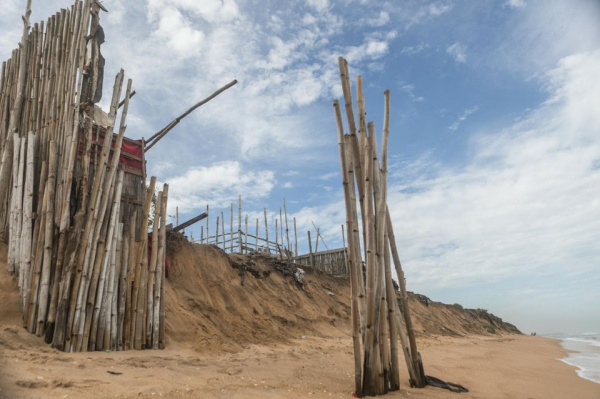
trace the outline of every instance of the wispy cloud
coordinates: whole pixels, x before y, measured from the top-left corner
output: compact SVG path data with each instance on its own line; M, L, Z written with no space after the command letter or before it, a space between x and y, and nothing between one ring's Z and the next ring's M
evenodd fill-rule
M414 85L404 82L400 82L399 87L400 90L406 94L413 101L417 102L421 102L425 100L423 96L419 96L414 93L415 89Z
M600 170L594 168L594 164L600 157L600 139L597 133L600 128L600 82L592 77L600 67L600 51L567 57L543 79L550 92L548 100L523 120L498 133L475 136L466 165L460 168L439 164L408 184L390 183L389 200L394 223L403 227L397 236L409 274L419 287L467 284L478 280L495 281L528 273L551 274L591 272L599 262L597 244L600 227L600 212L596 187L600 186Z
M460 115L459 115L458 119L453 122L448 128L448 129L452 131L456 131L459 127L461 123L465 121L469 116L479 110L479 106L474 106L472 107L464 110L462 114Z
M414 46L404 46L400 52L401 54L409 56L417 54L428 49L429 45L426 43L419 43L418 45Z
M456 62L461 63L466 63L467 59L467 46L460 42L456 42L446 47L446 53L450 55L454 58Z
M526 3L526 1L524 0L507 0L505 4L507 6L514 8L520 8L525 7Z
M440 16L450 11L453 7L453 3L448 1L439 1L421 6L410 18L410 22L407 24L407 28L409 28L413 25L419 24Z
M388 12L386 11L380 11L378 15L371 17L366 18L362 18L359 22L359 25L364 26L377 27L381 27L389 23L390 21L390 16Z

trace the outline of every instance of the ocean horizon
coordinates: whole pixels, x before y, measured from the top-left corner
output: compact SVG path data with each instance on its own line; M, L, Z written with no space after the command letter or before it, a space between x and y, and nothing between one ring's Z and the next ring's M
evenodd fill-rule
M560 340L561 346L566 349L573 352L568 354L565 358L559 359L565 363L574 366L578 368L577 373L580 377L600 384L600 333L596 332L590 332L586 333L572 334L565 333L539 334L542 336Z

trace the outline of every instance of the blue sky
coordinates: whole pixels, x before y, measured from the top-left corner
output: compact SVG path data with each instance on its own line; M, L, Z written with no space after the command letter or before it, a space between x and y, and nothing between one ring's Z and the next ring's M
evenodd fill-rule
M392 92L389 201L409 288L441 301L488 309L528 332L600 332L600 35L600 3L593 0L424 1L312 0L291 2L227 0L136 0L125 2L105 0L109 13L101 16L107 39L102 50L107 60L104 81L110 82L121 66L137 91L128 114L128 137L149 137L189 106L236 77L240 83L193 114L148 153L148 171L170 185L169 211L180 208L180 219L197 215L209 203L213 211L227 211L240 193L252 222L267 208L272 222L286 196L289 214L297 217L301 251L306 248L306 231L318 224L329 247L340 246L344 213L332 100L342 97L336 60L340 54L348 59L352 77L363 75L368 116L381 129L384 89ZM0 58L6 59L18 41L23 1L7 0L0 18ZM70 1L33 1L33 21L41 20ZM109 99L109 83L102 104Z

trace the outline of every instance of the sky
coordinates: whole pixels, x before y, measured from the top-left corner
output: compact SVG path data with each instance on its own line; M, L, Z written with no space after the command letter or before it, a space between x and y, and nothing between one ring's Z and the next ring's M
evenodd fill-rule
M235 78L239 83L188 117L147 153L148 173L170 184L169 213L187 221L210 205L212 232L216 216L241 196L253 227L263 211L268 210L272 238L275 218L286 197L289 219L297 218L300 253L307 250L306 232L316 224L329 248L340 247L345 214L332 101L342 96L336 57L347 58L353 83L358 74L364 78L367 118L381 133L384 89L391 90L388 201L409 290L429 296L433 300L487 309L528 333L600 332L600 27L600 2L596 0L499 0L495 1L425 0L385 1L355 0L257 1L235 0L105 0L101 21L107 38L101 49L106 59L104 109L109 104L111 81L121 67L137 92L129 107L127 137L150 137L187 108ZM0 21L0 59L7 59L19 40L25 0L4 0ZM44 19L71 1L33 0L32 22ZM200 224L191 230L195 238L200 237Z

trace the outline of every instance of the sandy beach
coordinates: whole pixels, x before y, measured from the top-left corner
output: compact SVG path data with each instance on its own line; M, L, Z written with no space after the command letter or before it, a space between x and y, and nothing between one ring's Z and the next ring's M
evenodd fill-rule
M234 270L217 262L211 267L195 268L193 273L184 267L177 268L181 260L176 258L173 266L183 274L171 276L172 284L207 280L220 282L205 288L203 295L208 296L224 323L217 329L204 331L207 327L197 324L206 318L217 318L210 313L193 318L189 317L189 309L181 306L190 300L173 296L170 330L179 330L178 339L171 339L166 350L147 351L64 353L53 349L22 328L16 278L3 275L0 283L0 399L27 398L246 398L350 398L353 390L353 359L349 325L345 317L320 321L327 311L316 306L331 306L330 314L343 313L343 303L321 292L316 283L311 289L311 301L304 300L301 292L287 290L287 301L297 301L292 304L271 304L272 310L255 305L264 315L250 313L244 325L234 318L224 319L228 308L218 306L216 287L229 287L223 296L235 301L240 291L233 282L238 277ZM438 388L410 389L405 366L401 366L401 390L385 396L391 398L558 398L600 399L600 385L577 376L575 368L560 361L568 352L560 346L559 340L503 333L490 335L466 334L462 337L443 336L433 333L424 333L417 339L427 374L468 387L469 393L457 394ZM253 300L267 306L267 297L284 296L285 281L274 274L269 281L249 279L246 284L256 295ZM280 314L279 319L292 323L289 312L302 303L304 318L314 314L314 321L285 330L268 320L257 323L269 314ZM440 304L431 304L426 308L415 301L414 306L423 321L436 315L452 320ZM345 298L344 284L325 279L340 298ZM258 334L256 343L240 341L241 337ZM460 332L461 325L456 320L445 324ZM202 260L184 258L185 263L196 264ZM309 275L308 282L324 282ZM202 298L194 289L195 304ZM180 292L187 292L186 285L178 285ZM264 338L264 334L279 338L275 341ZM203 256L201 251L184 255ZM200 280L194 278L194 273L203 273ZM218 342L238 342L219 346ZM245 309L239 298L238 309ZM433 313L423 313L429 308ZM429 331L437 331L429 325Z
M156 397L177 398L351 398L353 380L350 338L318 338L308 336L285 345L251 346L241 352L207 355L182 347L158 351L67 354L47 347L21 329L3 322L0 333L0 398L152 398ZM385 396L391 398L446 398L450 397L473 398L600 398L600 385L577 377L574 368L558 360L567 353L559 345L559 341L540 337L518 336L491 337L473 336L466 338L433 337L419 340L427 374L466 386L470 393L456 394L439 388L409 389L406 373L402 373L401 390Z

